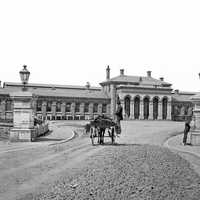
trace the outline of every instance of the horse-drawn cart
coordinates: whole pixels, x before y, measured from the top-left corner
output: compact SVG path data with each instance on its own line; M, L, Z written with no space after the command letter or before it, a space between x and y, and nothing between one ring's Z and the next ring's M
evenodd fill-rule
M104 144L104 137L110 137L111 139L112 145L115 141L116 136L116 132L118 128L118 127L116 122L110 118L103 116L98 116L97 118L92 121L90 121L90 136L92 144L93 146L96 138L97 138L97 143L100 144Z

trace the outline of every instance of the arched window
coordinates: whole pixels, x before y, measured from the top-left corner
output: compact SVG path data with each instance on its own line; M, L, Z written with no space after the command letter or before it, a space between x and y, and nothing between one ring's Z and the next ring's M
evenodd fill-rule
M93 106L93 113L97 113L98 111L98 104L96 102Z
M158 117L158 101L159 103L158 97L154 97L153 100L153 118L155 121Z
M42 101L37 101L36 108L37 113L38 112L42 111Z
M163 97L162 104L162 119L165 120L167 119L167 103L168 101L166 97L164 99Z
M143 101L144 105L144 119L148 119L149 115L149 98L147 97L145 97Z
M48 100L47 105L47 109L46 107L47 111L47 112L51 112L52 102L49 102Z
M139 98L138 96L134 98L134 117L135 119L139 119L140 111L140 96Z
M58 102L56 104L56 112L61 112L61 104L62 103Z
M89 103L85 103L84 108L84 112L87 113L89 112Z
M71 110L71 103L67 102L66 105L65 110L66 112L70 112Z
M11 111L12 109L12 101L10 100L6 100L5 109L7 111Z
M102 113L106 113L107 104L103 104L102 107Z
M130 117L130 97L128 96L126 96L124 100L125 102L125 113L126 117Z
M76 103L75 106L75 111L76 113L80 112L80 103Z

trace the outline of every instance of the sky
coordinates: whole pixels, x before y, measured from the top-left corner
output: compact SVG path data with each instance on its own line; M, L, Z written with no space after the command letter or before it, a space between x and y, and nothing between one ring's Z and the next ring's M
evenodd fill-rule
M200 70L200 0L16 0L0 0L0 80L3 82L20 82L19 72L25 64L31 73L29 83L40 83L70 85L84 85L89 81L92 86L99 86L99 83L106 79L106 68L108 64L111 69L111 77L119 76L120 69L125 69L125 75L131 75L146 76L146 71L152 71L152 77L157 78L164 77L165 81L172 83L172 88L184 91L189 91L200 92L200 80L198 74Z

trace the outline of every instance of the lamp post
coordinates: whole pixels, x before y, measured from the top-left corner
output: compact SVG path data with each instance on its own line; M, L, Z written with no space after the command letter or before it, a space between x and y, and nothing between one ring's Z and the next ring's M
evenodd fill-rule
M30 73L27 69L27 67L28 66L24 65L22 70L19 72L20 76L23 86L22 90L25 91L26 91L26 84L27 84L29 79Z

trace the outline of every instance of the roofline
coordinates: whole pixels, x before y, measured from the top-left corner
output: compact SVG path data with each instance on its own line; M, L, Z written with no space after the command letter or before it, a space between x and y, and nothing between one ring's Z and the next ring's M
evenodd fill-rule
M86 87L85 86L67 85L63 85L51 84L47 84L33 83L29 83L25 86L27 87L31 87L46 88L50 88L65 89L84 89L85 91ZM12 82L4 82L3 87L4 89L6 86L10 86L21 87L24 85L22 83ZM90 90L101 90L101 87L90 87Z
M150 85L151 86L147 85L146 84L146 88L144 85L138 85L138 87L135 85L120 85L116 87L119 88L126 88L141 89L149 89L164 90L168 90L172 91L173 89L169 87L165 87L161 86L159 88L159 84L158 87L153 87Z
M106 81L99 83L102 87L103 86L108 85L112 83L117 84L121 84L126 83L132 85L140 85L140 82L136 82L124 81L118 81L108 80L110 81ZM166 85L170 87L172 86L172 84L165 82L160 84L162 85Z

